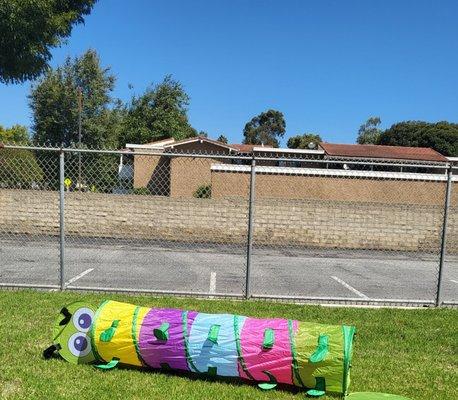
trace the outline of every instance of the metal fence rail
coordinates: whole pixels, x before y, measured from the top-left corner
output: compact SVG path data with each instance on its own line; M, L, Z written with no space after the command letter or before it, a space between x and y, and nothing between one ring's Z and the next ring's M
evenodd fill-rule
M26 287L57 290L87 290L266 299L327 303L405 305L458 305L458 169L447 163L417 163L319 158L308 155L276 156L270 154L188 153L149 151L122 151L4 145L0 150L0 287Z

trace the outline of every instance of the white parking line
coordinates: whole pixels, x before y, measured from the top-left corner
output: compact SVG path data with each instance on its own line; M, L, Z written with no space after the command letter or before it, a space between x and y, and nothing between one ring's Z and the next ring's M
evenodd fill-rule
M369 297L364 294L353 287L341 279L335 276L331 276L331 278L335 280L354 293L360 297L365 299L369 299Z
M67 286L74 282L83 277L94 270L94 268L89 268L78 275L72 278L65 283L65 286Z
M456 280L450 279L450 281L455 283L458 284L458 281Z
M216 272L212 271L210 275L210 286L209 293L215 293L216 289Z

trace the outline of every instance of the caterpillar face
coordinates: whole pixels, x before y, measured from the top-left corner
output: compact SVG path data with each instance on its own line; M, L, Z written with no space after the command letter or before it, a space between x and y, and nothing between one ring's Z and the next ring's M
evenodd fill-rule
M89 332L93 322L96 307L82 302L75 302L64 307L55 322L53 336L54 338L53 343L58 346L60 355L69 362L77 364L89 363L95 360L89 335Z

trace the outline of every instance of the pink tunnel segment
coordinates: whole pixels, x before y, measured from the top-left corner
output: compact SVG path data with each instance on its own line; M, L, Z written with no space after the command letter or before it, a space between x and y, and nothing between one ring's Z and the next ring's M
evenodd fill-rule
M269 372L275 378L278 383L294 384L292 377L292 356L288 320L282 319L261 319L247 318L243 326L241 333L241 350L242 354L248 374L240 368L240 377L250 379L250 375L257 381L270 381L269 376L265 374L265 371ZM274 343L271 349L263 349L264 333L266 329L272 329L274 332ZM293 331L297 331L297 321L293 321Z

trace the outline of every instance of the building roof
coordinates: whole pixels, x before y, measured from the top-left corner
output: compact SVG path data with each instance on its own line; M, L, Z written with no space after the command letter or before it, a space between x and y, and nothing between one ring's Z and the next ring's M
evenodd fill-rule
M231 144L230 146L234 148L238 151L242 153L251 153L256 145L248 144Z
M229 144L225 144L225 143L210 139L206 137L202 136L196 136L198 137L193 137L185 139L168 144L164 146L164 149L171 149L178 146L196 142L204 142L208 143L224 148L234 151L235 151L239 150Z
M153 150L163 150L164 146L175 142L175 139L171 138L162 140L159 141L151 142L143 144L135 144L127 143L125 147L128 149Z
M302 154L306 154L321 155L325 153L324 150L320 149L304 149L296 148L298 149L286 148L279 148L260 146L256 146L256 144L253 148L254 153L255 152L276 153L281 153Z
M449 159L431 148L419 147L407 147L397 146L375 145L345 144L334 144L321 142L318 149L313 150L305 149L295 149L275 148L250 144L227 144L201 136L197 136L177 141L171 138L141 145L137 144L126 144L127 149L141 149L153 151L164 151L171 150L182 145L198 142L212 144L236 153L257 153L261 152L272 153L293 153L324 154L329 157L334 158L356 158L371 159L402 160L434 162L449 162Z
M223 143L215 140L209 139L203 136L197 136L177 141L173 138L152 142L144 144L126 144L126 148L131 149L159 150L169 150L179 146L196 142L204 142L212 144L236 152L240 150L232 145Z
M322 142L320 146L328 156L337 157L373 158L408 160L447 162L447 158L431 148L419 147L406 147L396 146L374 145L346 144L334 144Z

